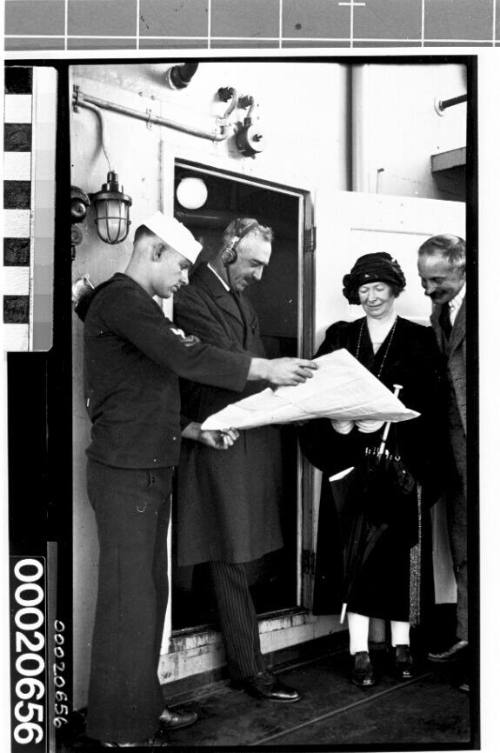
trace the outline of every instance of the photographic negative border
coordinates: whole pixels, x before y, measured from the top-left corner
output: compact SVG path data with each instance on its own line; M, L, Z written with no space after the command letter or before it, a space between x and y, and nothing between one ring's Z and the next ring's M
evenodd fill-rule
M56 222L54 276L54 339L52 349L46 353L10 353L8 358L9 428L9 491L11 556L27 558L45 558L47 588L56 590L47 596L52 605L52 625L47 622L46 645L47 669L51 666L51 651L55 647L56 621L65 627L65 673L71 685L71 644L72 522L71 511L72 489L72 451L71 362L67 355L71 350L71 313L68 294L71 286L70 225L70 199L69 116L70 110L69 67L90 62L88 58L69 58L34 62L27 58L7 62L8 66L50 65L58 71L58 147L56 167ZM369 55L292 57L283 55L271 58L264 57L210 56L210 61L281 62L370 62L398 64L448 62L466 65L470 100L467 119L467 238L470 246L478 248L477 123L477 68L475 55L450 55L448 59L444 55L404 56ZM478 260L469 259L467 273L469 281L468 292L468 407L471 429L468 441L468 457L471 499L478 499L478 346ZM470 564L471 592L471 614L479 615L479 506L471 506L469 532L469 550L478 554ZM479 693L471 695L472 748L479 744ZM479 622L476 618L470 640L479 656ZM141 58L141 62L173 62L178 58L161 57ZM105 59L91 61L117 64L130 62L130 58ZM477 673L475 685L479 688L479 677Z

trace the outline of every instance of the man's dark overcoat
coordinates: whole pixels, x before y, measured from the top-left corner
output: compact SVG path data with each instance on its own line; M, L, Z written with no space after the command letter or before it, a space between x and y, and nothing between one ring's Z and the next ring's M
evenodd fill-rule
M264 427L242 432L234 446L225 451L216 450L191 440L183 440L177 482L177 500L174 529L176 539L177 563L182 566L213 560L239 563L254 560L282 546L278 503L280 492L281 458L279 428ZM256 313L246 297L226 291L221 282L206 265L201 265L192 276L190 284L178 293L175 300L175 321L187 333L196 335L204 341L236 353L246 352L255 357L265 357ZM182 412L184 419L201 422L227 405L265 388L267 383L250 381L242 393L186 382L181 382Z

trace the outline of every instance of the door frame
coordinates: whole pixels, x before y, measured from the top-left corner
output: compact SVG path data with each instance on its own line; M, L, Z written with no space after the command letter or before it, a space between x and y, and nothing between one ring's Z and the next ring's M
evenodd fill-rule
M211 175L296 197L298 201L298 251L297 328L298 356L311 357L314 351L315 328L314 305L315 275L315 232L312 194L310 190L254 175L232 170L205 158L199 161L162 148L160 154L161 187L160 191L161 211L174 215L174 193L172 189L176 168L185 168L197 173ZM308 623L318 621L307 611L312 602L313 582L314 577L311 554L314 548L313 535L313 469L297 448L296 604L291 608L260 615L259 624L264 652L276 650L302 642L298 633L306 632ZM172 604L169 598L161 651L160 674L166 681L172 681L215 668L224 662L220 634L205 624L180 630L172 630ZM169 586L171 578L171 531L169 531ZM172 312L171 305L165 309L169 316Z

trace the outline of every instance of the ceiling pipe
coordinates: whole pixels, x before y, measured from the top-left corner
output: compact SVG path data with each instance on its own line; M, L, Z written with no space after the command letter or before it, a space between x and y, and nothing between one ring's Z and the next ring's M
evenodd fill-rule
M351 164L352 169L351 178L351 182L352 190L358 192L369 191L369 185L366 155L366 121L364 115L364 105L366 81L365 68L363 65L356 65L351 67L351 124L352 130L351 153L352 157Z
M73 109L78 112L78 107L86 107L90 109L99 108L107 110L143 121L149 124L153 124L174 129L182 132L212 141L223 141L227 139L230 134L229 123L226 122L225 118L215 118L215 122L213 130L209 131L184 124L159 116L153 114L149 111L143 112L99 98L89 95L81 91L79 87L75 85L73 91Z
M107 133L105 125L104 117L102 111L97 107L87 102L84 106L95 113L98 119L100 125L101 133L101 144L102 150L108 165L108 171L112 171L111 163L107 146Z

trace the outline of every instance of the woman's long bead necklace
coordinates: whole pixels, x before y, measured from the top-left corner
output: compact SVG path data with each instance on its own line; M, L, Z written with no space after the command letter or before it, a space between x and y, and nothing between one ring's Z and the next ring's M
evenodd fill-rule
M392 342L398 319L397 316L388 336L388 342L383 355L382 361L376 376L379 380L383 370L388 353ZM365 330L366 322L366 318L363 318L359 330L355 356L358 361L359 357L361 342Z

